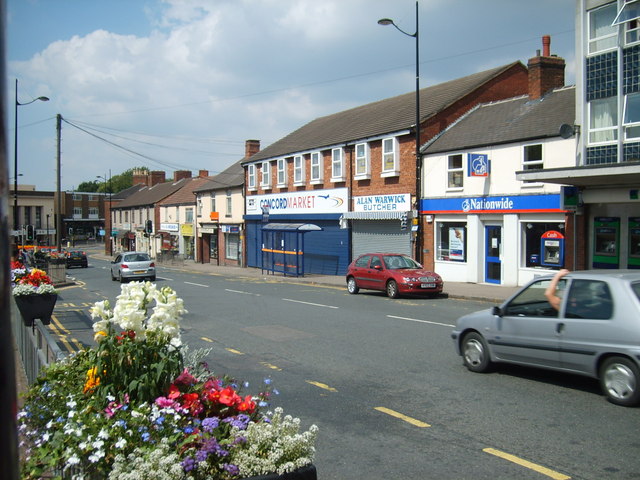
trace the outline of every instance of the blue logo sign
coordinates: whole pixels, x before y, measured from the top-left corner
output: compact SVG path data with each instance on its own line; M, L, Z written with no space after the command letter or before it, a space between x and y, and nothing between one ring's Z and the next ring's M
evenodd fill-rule
M489 164L488 155L484 154L474 154L470 153L468 161L469 167L469 175L473 177L487 177L489 174Z

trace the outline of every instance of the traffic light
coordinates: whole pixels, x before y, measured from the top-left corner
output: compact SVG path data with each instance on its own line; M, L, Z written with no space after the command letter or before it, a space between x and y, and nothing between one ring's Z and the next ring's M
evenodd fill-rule
M153 225L152 220L146 220L145 227L145 233L150 234L153 232Z
M34 229L33 225L27 225L26 230L26 237L28 241L33 241L34 239Z

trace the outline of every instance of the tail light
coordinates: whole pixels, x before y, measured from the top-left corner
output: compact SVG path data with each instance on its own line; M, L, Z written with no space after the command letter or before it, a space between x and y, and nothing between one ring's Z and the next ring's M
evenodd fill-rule
M155 269L155 262L151 262L150 267L154 267Z
M121 268L129 268L129 267L128 265L123 263L122 265L121 263Z

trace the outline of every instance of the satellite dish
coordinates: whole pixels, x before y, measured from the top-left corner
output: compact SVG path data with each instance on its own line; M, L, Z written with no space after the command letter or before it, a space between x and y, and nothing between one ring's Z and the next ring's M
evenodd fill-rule
M576 132L576 130L573 125L565 124L560 125L559 134L563 139L567 139L573 136Z

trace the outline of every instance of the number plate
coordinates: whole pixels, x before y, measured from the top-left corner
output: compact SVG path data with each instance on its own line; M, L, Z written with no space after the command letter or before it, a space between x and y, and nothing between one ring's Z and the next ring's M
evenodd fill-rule
M147 272L144 270L136 270L135 269L134 274L143 274Z
M436 284L434 283L423 283L422 285L421 283L421 288L435 288L436 286Z

